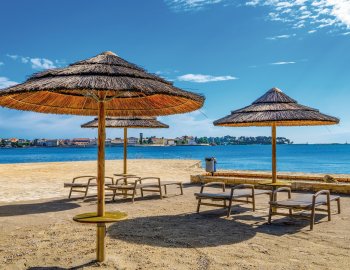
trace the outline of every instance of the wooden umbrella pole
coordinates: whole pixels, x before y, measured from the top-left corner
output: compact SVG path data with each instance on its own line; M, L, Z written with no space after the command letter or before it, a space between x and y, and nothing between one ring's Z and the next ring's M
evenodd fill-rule
M105 177L105 140L106 136L105 129L105 113L106 113L104 100L98 103L98 160L97 179L98 197L97 214L100 218L105 215L105 191L104 187ZM97 261L102 262L105 258L105 240L106 228L105 223L98 223L97 228Z
M124 127L124 150L123 148L124 152L123 168L123 173L126 174L127 174L127 142L128 140L127 135L128 137L127 133L127 129L128 128Z
M276 126L274 123L272 126L272 183L276 183L277 181L277 174L276 157Z

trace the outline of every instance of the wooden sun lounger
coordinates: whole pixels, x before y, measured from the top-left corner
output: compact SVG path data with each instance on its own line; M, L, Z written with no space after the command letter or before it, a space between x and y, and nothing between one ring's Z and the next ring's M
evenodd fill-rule
M253 211L255 211L255 196L260 195L268 195L271 201L272 191L270 190L255 189L254 185L248 184L243 184L235 186L231 188L230 192L226 192L226 188L224 183L220 182L213 182L202 185L200 192L194 194L198 201L197 210L198 214L201 205L211 206L223 208L227 208L227 217L229 217L231 212L232 204L234 202L241 202L245 203L252 204ZM222 187L222 192L218 193L203 193L205 187L214 186L218 185ZM213 202L220 201L224 204L210 203L204 202L201 200L210 200Z
M95 176L77 176L79 177L74 177L71 183L64 183L64 187L66 187L70 188L70 190L68 198L71 198L72 193L84 193L83 199L84 198L85 199L88 193L89 188L92 187L96 187L97 185L96 181L97 177ZM109 180L113 185L114 181L112 177L105 177L105 180ZM106 185L110 184L111 183L106 183Z
M331 201L337 201L338 215L340 212L340 196L330 195L329 190L322 190L313 194L305 194L292 198L291 193L291 189L287 187L283 187L275 190L273 194L273 199L270 203L269 215L268 222L270 225L272 216L275 215L294 217L310 220L310 230L312 230L315 222L315 212L318 211L327 212L328 216L328 221L331 221ZM288 192L288 199L284 200L277 200L277 194L280 192ZM310 216L306 216L298 214L293 214L293 211L300 211L303 210L311 211ZM289 209L289 213L285 213L277 212L278 207L279 208ZM326 206L326 208L318 208L321 206Z
M114 202L116 195L122 195L125 197L131 197L133 203L136 195L137 189L140 189L141 193L141 197L144 197L144 192L154 192L159 193L160 199L164 198L163 197L163 193L162 189L164 186L164 193L167 194L167 187L170 185L175 185L179 186L182 196L183 194L183 186L181 181L162 181L157 177L146 177L142 178L134 176L125 176L116 180L116 183L112 185L108 185L107 189L114 191L113 199ZM127 192L131 190L131 193Z

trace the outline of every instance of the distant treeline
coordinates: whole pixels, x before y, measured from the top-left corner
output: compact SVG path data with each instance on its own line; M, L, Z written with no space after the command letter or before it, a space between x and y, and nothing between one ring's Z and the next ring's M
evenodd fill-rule
M228 136L220 137L195 137L195 139L196 143L201 144L206 144L227 145L238 145L257 144L271 144L272 138L273 137L264 136L250 137L242 136L238 137L230 136L226 135ZM282 137L277 137L276 140L277 140L277 144L293 144L293 142L286 138Z

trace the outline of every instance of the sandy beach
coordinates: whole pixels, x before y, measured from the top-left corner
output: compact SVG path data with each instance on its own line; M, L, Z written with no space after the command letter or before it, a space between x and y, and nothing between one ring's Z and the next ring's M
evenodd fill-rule
M309 231L309 227L306 221L297 221L275 217L272 225L266 224L268 207L266 196L257 197L257 211L253 213L248 205L235 205L230 218L225 218L225 210L203 206L201 214L195 214L196 202L193 193L199 191L199 185L189 185L189 175L204 172L195 166L197 160L129 160L129 172L142 176L159 176L163 180L181 180L185 182L184 196L178 196L178 189L169 188L170 195L162 200L153 195L143 199L138 198L134 204L127 200L120 199L112 204L107 196L106 210L120 210L128 213L129 219L108 226L107 238L107 261L101 264L99 269L347 269L350 263L349 255L350 247L350 196L342 196L342 213L338 215L333 207L332 221L328 222L324 215L317 215L317 223L313 231ZM68 190L63 188L63 182L70 182L74 176L95 174L96 162L86 162L45 163L0 165L0 221L0 269L96 269L95 256L95 226L75 223L72 219L75 214L96 211L96 197L90 197L84 201L80 199L67 200ZM122 169L122 161L106 161L106 176L118 172Z

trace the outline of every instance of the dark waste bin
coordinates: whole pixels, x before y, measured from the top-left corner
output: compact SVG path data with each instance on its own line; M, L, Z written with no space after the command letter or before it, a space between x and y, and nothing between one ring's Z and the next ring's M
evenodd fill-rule
M206 172L208 172L212 173L213 176L214 172L216 172L216 162L217 164L216 158L212 157L206 157L205 160L206 167L205 165Z

